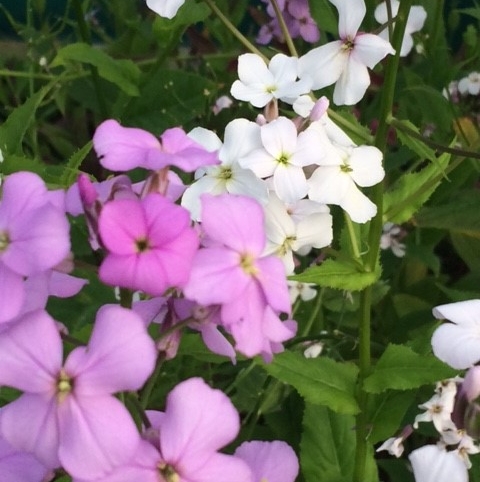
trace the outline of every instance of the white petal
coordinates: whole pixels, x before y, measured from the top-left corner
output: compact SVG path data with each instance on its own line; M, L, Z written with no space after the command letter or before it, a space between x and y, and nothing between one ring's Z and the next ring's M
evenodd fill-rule
M255 107L264 107L269 101L273 99L273 95L266 91L265 84L261 83L255 83L246 84L238 80L236 80L233 84L230 91L231 95L238 100L246 101L251 103Z
M226 126L224 136L224 144L219 153L219 157L223 164L231 164L234 162L238 162L238 160L254 150L262 147L260 132L260 126L254 122L240 118L232 121Z
M183 5L185 0L147 0L147 6L156 13L161 16L167 18L171 19L176 15L179 8Z
M360 223L365 223L371 219L376 215L377 209L376 205L361 192L352 181L351 185L348 192L342 200L340 205L349 215L353 222Z
M356 36L357 32L366 13L366 8L364 0L330 0L330 2L334 4L338 11L339 15L339 34L342 39L344 39L348 37L352 39Z
M276 193L280 199L287 203L293 203L303 198L308 193L308 187L304 172L303 172L302 168L291 165L287 165L279 164L275 170L273 179Z
M222 143L220 139L215 132L209 130L202 127L196 127L188 133L188 137L192 139L204 147L207 151L212 152L218 150L222 147Z
M283 54L277 54L271 59L268 67L275 81L275 85L289 84L295 82L297 76L298 58L294 57L289 57Z
M386 3L386 1L384 1L375 8L374 15L375 18L378 23L383 24L388 21L388 13ZM391 9L392 17L394 17L397 15L399 6L399 0L390 0Z
M433 316L438 319L445 319L462 326L480 327L480 299L476 299L472 300L469 300L453 303L446 304L438 306L433 309Z
M314 107L315 103L309 95L303 95L298 97L293 104L293 108L294 112L304 118L308 118L313 107Z
M468 482L468 472L461 458L454 452L447 452L446 450L435 445L426 445L413 451L409 456L412 466L416 482Z
M267 202L268 196L267 186L265 182L257 177L252 171L238 167L236 167L232 172L232 178L227 183L227 191L232 194L241 195L245 195L253 198L260 202L263 206Z
M461 326L450 323L445 323L436 329L431 340L433 351L436 357L456 369L464 369L468 368L480 360L480 326Z
M278 165L278 162L273 158L271 154L267 152L264 148L260 148L253 151L246 156L239 159L239 164L242 168L249 169L255 173L259 178L265 178L271 176L274 172Z
M427 17L427 13L424 7L419 5L415 6L412 6L410 10L409 16L407 22L407 31L410 33L416 32L422 29Z
M266 64L262 58L256 54L250 53L239 55L238 60L238 75L241 82L245 84L258 84L269 85L274 83L274 79Z
M359 34L355 39L355 45L351 52L351 56L355 58L359 62L371 69L387 55L390 54L394 56L395 52L390 43L378 36L373 34Z
M360 62L352 55L348 59L347 65L335 86L333 100L336 105L354 105L362 99L370 83L370 79L367 68L364 63Z
M336 82L345 68L348 57L348 53L342 47L344 42L340 41L334 41L313 49L299 59L299 78L308 77L312 79L312 90L320 89Z
M339 166L323 166L316 169L308 181L309 188L308 195L309 198L314 201L325 204L334 204L339 205L348 192L351 184L355 185L349 175L342 172Z
M325 213L317 213L309 216L297 225L297 239L293 247L294 251L296 251L304 246L308 246L317 248L321 248L330 245L333 239L332 222L332 215Z
M297 144L297 130L295 124L289 119L285 117L280 117L261 127L261 137L264 148L272 157L278 160L284 155L288 155L289 157L295 152Z
M384 177L385 173L382 164L382 160L383 156L381 151L375 147L371 146L361 146L353 149L348 162L349 167L352 169L351 176L357 185L364 187L372 186L380 182Z
M189 211L192 219L197 221L200 220L201 207L200 196L204 193L208 193L216 195L226 191L225 183L223 183L217 178L210 176L204 176L187 188L182 197L181 205Z

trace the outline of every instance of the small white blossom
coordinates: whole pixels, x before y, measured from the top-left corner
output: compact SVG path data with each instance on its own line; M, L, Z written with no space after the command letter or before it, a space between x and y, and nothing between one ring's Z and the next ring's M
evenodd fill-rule
M287 280L291 304L294 304L298 297L303 301L309 301L315 298L317 294L317 290L314 288L316 285L312 283L307 283L296 281L291 280Z
M480 72L471 72L468 76L461 79L458 83L458 89L461 94L464 95L468 94L477 96L480 92Z
M304 350L304 357L307 358L317 358L322 353L324 344L320 342L316 342L311 344Z

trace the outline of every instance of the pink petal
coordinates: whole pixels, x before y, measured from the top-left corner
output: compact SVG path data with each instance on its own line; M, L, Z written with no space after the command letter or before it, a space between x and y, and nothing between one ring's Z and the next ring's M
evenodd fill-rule
M258 202L250 198L225 194L214 196L205 194L201 196L202 204L202 226L204 230L211 238L240 253L249 253L256 256L262 252L265 244L264 223L263 211Z
M20 398L5 406L0 413L0 431L3 437L16 449L32 453L48 468L55 468L59 466L58 449L59 440L56 413L57 404L54 396L47 396L40 394L23 394Z
M23 278L22 276L16 273L6 266L0 263L0 323L1 323L11 320L19 314L25 299L25 290Z
M19 320L10 328L0 335L0 350L2 361L0 365L0 384L16 388L31 393L52 393L54 390L56 378L60 370L62 362L62 343L54 320L45 312L39 310L28 314Z
M124 199L107 202L102 209L99 220L99 231L103 242L109 251L119 255L135 254L137 251L135 243L138 240L147 240L147 226L144 212L140 201Z
M76 395L91 395L108 394L128 390L137 390L141 388L154 369L156 357L154 342L147 333L144 323L138 315L132 311L115 305L104 305L98 312L90 340L87 348L79 347L71 352L65 364L65 370L70 376L75 377L74 390Z
M139 167L147 167L147 159L150 150L160 150L160 143L158 139L148 132L141 129L122 127L117 121L109 119L98 126L93 137L94 148L99 158L102 166L113 171L127 171Z
M236 482L252 482L252 474L247 464L242 460L233 456L219 453L215 453L199 468L193 468L187 464L179 473L182 481L209 482L217 482L221 481ZM275 479L271 479L271 482L277 482Z
M201 378L191 378L177 385L168 395L165 416L160 429L160 441L162 456L166 462L175 465L188 467L188 472L191 473L201 469L214 452L231 442L236 436L240 427L238 414L231 402L223 392L210 388Z
M71 297L75 295L87 284L88 284L88 280L72 276L68 274L52 270L51 274L49 279L48 288L50 295L58 297L63 298Z
M62 465L73 478L93 479L105 475L116 467L123 464L133 457L140 441L140 436L130 415L122 403L112 396L78 397L70 395L59 406L58 416L60 436L59 457Z
M291 309L290 298L288 292L288 287L286 281L286 277L284 265L280 259L274 256L269 256L261 259L257 262L260 269L260 273L257 277L267 301L270 306L275 310L279 312L290 313Z
M286 443L282 441L263 442L259 441L252 441L250 442L245 442L237 448L234 455L245 461L252 470L254 475L253 482L260 482L263 480L279 482L294 482L298 474L299 468L298 460L296 455L292 448Z

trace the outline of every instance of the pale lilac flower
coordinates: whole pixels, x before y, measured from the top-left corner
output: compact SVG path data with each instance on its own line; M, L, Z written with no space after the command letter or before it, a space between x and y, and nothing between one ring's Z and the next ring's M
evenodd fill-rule
M443 319L449 321L449 323L444 323L434 331L431 342L434 354L441 360L456 369L465 369L470 367L480 360L480 300L468 300L439 306L433 308L433 315L438 319Z
M254 107L265 107L272 99L279 99L292 104L297 97L310 91L311 84L310 80L297 80L297 67L298 59L294 57L289 57L283 54L277 54L270 61L268 66L262 58L256 54L250 53L239 55L238 62L238 73L239 79L234 82L231 88L231 95L236 99L250 102Z
M102 209L99 219L99 230L102 242L108 252L99 269L99 277L104 283L142 291L155 296L162 295L167 288L183 286L188 280L191 262L198 247L198 236L190 225L190 217L188 211L174 204L168 199L158 194L150 194L140 200L121 199L108 202Z
M223 447L233 441L240 428L239 416L234 406L223 392L209 387L201 378L192 378L178 384L168 395L165 413L149 413L153 431L148 432L147 439L153 443L141 442L135 456L105 477L94 482L160 482L164 481L173 482L252 482L252 474L246 463L239 458L217 452ZM74 482L86 482L80 480Z
M371 69L387 55L395 53L391 45L377 35L359 32L360 25L366 13L365 0L330 0L335 6L339 13L339 30L340 40L331 42L316 48L310 51L299 59L299 75L301 79L308 78L312 80L312 88L316 90L336 83L333 98L334 103L338 105L353 105L360 101L364 95L370 83L368 68Z
M258 177L265 178L273 176L273 185L277 196L284 202L293 203L303 198L308 192L308 186L303 167L314 164L319 164L324 155L323 146L315 132L307 130L298 134L295 124L289 119L285 117L280 117L260 128L263 147L253 151L239 160L241 166L252 170Z
M468 482L468 472L466 467L460 456L454 451L447 452L445 449L436 445L426 445L413 451L409 456L412 466L416 482Z
M392 223L388 222L383 225L382 232L380 243L380 249L385 250L390 249L395 256L400 258L405 256L406 252L406 248L405 244L400 242L399 238L404 234L401 227Z
M93 137L93 145L102 166L113 171L127 171L139 167L152 170L157 170L171 166L175 166L186 172L192 172L202 166L219 163L216 154L207 151L194 141L180 128L167 129L162 135L160 140L152 134L142 129L123 127L116 120L108 119L98 126Z
M312 283L307 283L290 280L287 281L290 296L290 300L293 305L299 296L302 301L309 301L315 298L317 294L316 288L313 287L318 286Z
M261 482L265 481L272 482L294 482L299 472L299 466L297 456L291 447L286 443L282 441L273 441L269 442L259 441L249 441L241 444L236 450L234 455L247 463L253 473L253 477L252 482Z
M233 103L233 100L229 97L225 95L223 95L218 98L215 102L214 106L212 108L214 115L218 115L222 110L230 108Z
M19 172L5 178L2 188L2 197L0 203L0 322L5 322L19 315L26 296L24 281L25 277L39 274L52 268L66 258L70 251L69 226L65 213L50 203L49 193L42 179L33 173Z
M160 16L165 18L172 19L177 13L180 7L184 4L185 0L146 0L147 6L153 11Z
M317 25L311 16L309 7L308 0L289 0L287 7L288 11L296 22L299 35L307 42L314 43L318 41L320 37L320 33Z
M455 401L456 390L448 390L437 393L429 400L418 407L425 410L425 412L416 416L413 426L416 430L419 422L432 422L439 433L449 430L456 430L456 426L451 419Z
M419 31L423 28L427 15L426 9L422 6L412 6L410 9L408 18L405 27L405 31L401 47L400 56L404 57L409 54L414 44L412 34ZM374 14L376 21L381 24L384 24L388 22L388 14L386 2L384 1L376 7ZM392 18L397 15L400 3L399 0L389 0L391 6ZM387 41L389 40L389 33L388 28L384 28L379 34L380 37ZM392 27L394 29L394 23Z
M88 347L76 347L62 364L62 342L54 320L42 311L32 312L0 336L0 350L2 354L2 363L0 367L0 384L13 387L24 392L19 398L5 406L0 413L0 433L15 448L33 453L48 469L62 466L74 477L93 478L103 475L133 456L140 440L138 432L128 410L111 394L127 390L139 390L153 370L156 356L154 345L139 317L130 310L111 305L107 305L99 309Z

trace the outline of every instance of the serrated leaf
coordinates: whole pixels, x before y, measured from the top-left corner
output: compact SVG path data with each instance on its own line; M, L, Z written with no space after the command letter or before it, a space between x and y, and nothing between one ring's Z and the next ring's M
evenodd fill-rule
M349 415L335 413L325 407L306 404L303 421L303 432L300 447L300 461L303 475L306 482L351 482L353 478L356 445L355 418ZM373 447L368 444L367 451L365 478L366 482L378 482L377 466L374 458Z
M381 393L388 389L403 390L409 390L444 379L455 376L458 372L453 369L442 362L432 355L419 355L409 348L403 345L396 345L390 344L381 357L376 365L373 373L364 381L364 388L367 392L374 393Z
M375 283L381 277L381 269L378 263L376 271L372 272L361 271L357 265L347 260L331 259L327 259L320 265L309 268L302 273L297 275L291 276L290 279L307 283L313 283L320 286L351 291L359 291Z
M33 95L20 106L14 109L5 121L0 127L0 148L6 161L8 161L8 155L22 155L22 142L26 132L34 120L36 111L44 98L51 88L51 86L46 86Z
M79 173L79 169L83 161L92 149L93 143L92 141L89 141L81 148L72 154L68 161L61 178L61 185L66 188L75 182L75 180Z
M307 359L298 353L290 352L285 352L276 356L272 363L263 365L264 369L275 378L294 387L307 402L315 404L324 405L337 412L352 414L358 413L359 408L354 396L355 387L358 369L355 365L347 363L340 363L328 358Z
M96 47L81 42L68 45L60 49L52 62L52 66L65 65L71 61L75 61L97 67L99 76L113 83L130 96L139 96L138 82L140 77L140 70L136 64L130 60L122 59L114 59L105 52Z
M406 222L419 210L430 197L439 185L443 178L443 174L450 161L450 154L444 153L433 162L418 172L410 173L402 175L398 182L384 195L384 221L388 221L399 224Z
M426 145L425 143L418 139L409 135L409 134L398 128L396 132L401 143L410 149L417 154L422 160L427 159L434 163L436 162L436 158L435 151ZM418 128L412 123L402 119L401 123L413 131L419 134Z

